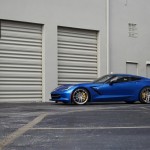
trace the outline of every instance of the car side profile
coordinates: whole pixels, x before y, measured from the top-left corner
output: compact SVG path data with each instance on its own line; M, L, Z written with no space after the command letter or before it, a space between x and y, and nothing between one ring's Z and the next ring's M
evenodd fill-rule
M133 75L125 74L109 74L101 77L97 79L92 82L87 83L75 84L68 84L62 85L57 88L53 91L51 93L51 100L56 102L71 103L77 104L80 105L86 104L88 102L96 102L117 101L124 101L127 103L133 103L137 101L139 101L142 103L146 104L150 102L150 79L145 77Z

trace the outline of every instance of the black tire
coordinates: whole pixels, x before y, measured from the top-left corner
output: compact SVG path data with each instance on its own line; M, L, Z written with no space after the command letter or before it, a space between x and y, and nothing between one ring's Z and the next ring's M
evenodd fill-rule
M145 104L150 103L150 87L144 87L141 91L140 93L139 100L142 104Z
M63 102L63 104L67 105L68 103L67 102Z
M82 88L78 88L74 90L72 94L72 101L74 104L81 105L85 105L89 100L89 93L86 89Z
M134 104L136 102L134 101L125 101L126 104Z

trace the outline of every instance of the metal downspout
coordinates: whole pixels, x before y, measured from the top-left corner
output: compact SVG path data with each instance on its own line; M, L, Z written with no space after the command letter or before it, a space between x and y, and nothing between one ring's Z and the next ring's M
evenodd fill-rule
M109 0L105 1L107 2L106 10L107 9L106 11L108 12L106 12L107 20L106 19L107 25L107 30L106 28L107 32L107 74L111 73L110 72L110 50L109 45L110 47L109 42L109 12L110 6L109 8L110 2Z

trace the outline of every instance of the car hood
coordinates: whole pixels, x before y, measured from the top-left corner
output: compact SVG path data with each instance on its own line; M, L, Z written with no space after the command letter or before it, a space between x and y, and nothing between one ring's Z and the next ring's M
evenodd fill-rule
M58 91L62 91L71 89L74 90L76 88L81 88L79 87L85 88L94 87L99 86L99 87L104 85L104 83L99 83L99 84L92 82L88 82L90 83L86 83L74 84L65 84L60 86L56 88L53 92Z
M103 86L104 84L105 83L100 83L88 82L90 83L85 83L77 84L74 86L85 87L98 86Z
M86 83L74 84L66 84L61 87L71 87L69 86L76 87L88 87L99 86L103 86L105 84L103 83L99 83L90 82Z

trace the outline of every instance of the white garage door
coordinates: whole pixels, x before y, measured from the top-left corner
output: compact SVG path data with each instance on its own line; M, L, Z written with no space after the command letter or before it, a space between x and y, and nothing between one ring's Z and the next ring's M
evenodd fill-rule
M87 82L91 81L96 78L97 78L97 32L95 31L70 28L62 27L58 27L58 83L59 85L66 84L74 83Z
M41 101L42 99L42 27L41 25L26 23L7 21L1 21L1 26L0 49L0 101Z
M150 77L150 64L147 64L146 67L146 75L149 79Z
M136 75L138 75L138 64L133 62L127 62L126 65L126 73Z

